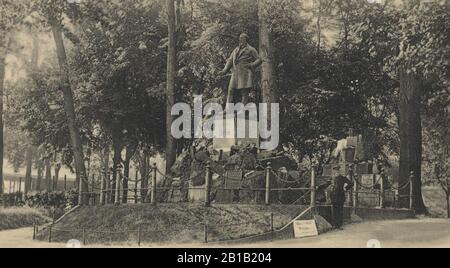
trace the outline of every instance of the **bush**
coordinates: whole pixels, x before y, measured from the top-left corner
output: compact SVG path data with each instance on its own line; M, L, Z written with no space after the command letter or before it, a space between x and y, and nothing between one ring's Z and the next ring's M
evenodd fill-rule
M19 207L24 205L24 202L22 198L22 193L16 192L12 193L5 193L1 195L0 196L0 204L1 204L5 207L11 207L15 206Z
M50 221L49 217L45 215L45 211L39 209L31 208L21 207L19 208L0 208L0 230L14 229L24 227L32 226L34 223L39 224L43 224Z
M50 192L45 191L41 192L31 192L26 194L25 199L26 204L30 207L59 207L65 204L65 196L63 192Z
M67 191L57 191L49 192L45 191L41 192L32 192L28 193L25 197L25 203L30 207L34 207L53 208L58 209L56 208L65 209L70 208L76 205L78 201L77 196L77 191L73 190Z

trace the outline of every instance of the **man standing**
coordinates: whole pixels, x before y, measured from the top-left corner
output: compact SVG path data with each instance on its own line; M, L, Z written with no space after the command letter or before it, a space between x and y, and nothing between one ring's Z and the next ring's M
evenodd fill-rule
M227 61L225 68L217 74L223 76L232 68L232 73L228 89L227 99L226 103L233 103L242 102L244 105L248 103L248 97L253 86L253 70L260 65L262 61L256 49L248 44L249 36L244 33L239 36L239 46L234 49Z
M344 212L345 195L345 191L351 189L354 183L346 177L339 174L340 167L337 163L333 168L332 173L332 177L331 184L329 187L329 195L331 203L331 214L333 228L342 229Z

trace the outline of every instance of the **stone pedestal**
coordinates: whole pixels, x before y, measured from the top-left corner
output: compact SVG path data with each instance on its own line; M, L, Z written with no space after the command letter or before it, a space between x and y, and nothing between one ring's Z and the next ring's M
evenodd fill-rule
M251 137L249 129L251 127L258 126L258 121L245 120L245 127L246 129L244 137L237 137L237 132L235 126L235 119L224 119L223 121L217 120L214 121L214 125L218 124L223 123L223 130L224 128L225 137L221 138L213 138L213 148L218 151L222 150L224 152L229 152L232 146L236 145L244 147L252 144L259 145L259 134L256 130L256 137Z

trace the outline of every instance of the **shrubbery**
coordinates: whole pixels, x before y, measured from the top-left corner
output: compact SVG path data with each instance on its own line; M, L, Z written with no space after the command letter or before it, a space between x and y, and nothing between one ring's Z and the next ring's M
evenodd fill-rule
M69 190L67 191L58 191L46 192L48 191L36 192L37 191L30 192L23 196L23 193L6 193L0 196L0 202L4 207L21 206L26 205L32 208L46 208L65 209L69 209L77 205L78 201L78 194L76 190Z
M22 194L20 193L16 193L16 192L14 193L5 193L0 195L0 204L4 206L5 207L22 206L24 205L24 201L22 199Z

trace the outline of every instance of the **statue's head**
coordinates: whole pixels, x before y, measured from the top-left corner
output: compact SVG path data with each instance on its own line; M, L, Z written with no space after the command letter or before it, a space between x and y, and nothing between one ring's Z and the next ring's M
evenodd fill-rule
M248 44L248 40L249 38L247 34L246 33L242 33L239 37L239 44L241 47L246 45Z

